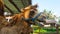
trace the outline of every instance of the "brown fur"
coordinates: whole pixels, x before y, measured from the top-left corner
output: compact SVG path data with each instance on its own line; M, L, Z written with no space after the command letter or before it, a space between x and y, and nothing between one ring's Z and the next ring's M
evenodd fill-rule
M7 26L8 23L5 18L3 14L4 12L4 5L3 0L0 0L0 31L1 29L1 28Z
M0 0L0 9L3 10L3 8L4 4L2 0Z
M4 10L4 5L3 0L0 0L0 16L3 16Z

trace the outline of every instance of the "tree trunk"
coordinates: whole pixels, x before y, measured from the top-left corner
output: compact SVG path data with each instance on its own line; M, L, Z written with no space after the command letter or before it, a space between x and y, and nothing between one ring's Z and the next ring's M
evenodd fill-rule
M59 26L57 24L56 29L56 34L59 34Z

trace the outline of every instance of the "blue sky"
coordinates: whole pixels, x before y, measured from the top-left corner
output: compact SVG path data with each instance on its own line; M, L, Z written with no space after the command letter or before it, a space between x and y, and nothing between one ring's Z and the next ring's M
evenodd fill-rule
M59 5L60 1L60 0L32 0L32 5L37 4L38 4L38 9L41 13L45 8L47 11L53 11L51 12L57 16L60 16L59 13L60 15L60 3Z

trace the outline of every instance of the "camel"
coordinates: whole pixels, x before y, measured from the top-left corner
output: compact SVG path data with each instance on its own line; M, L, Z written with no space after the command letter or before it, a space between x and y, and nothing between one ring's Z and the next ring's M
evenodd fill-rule
M26 7L22 9L21 8L21 13L20 14L16 14L12 16L12 21L5 27L1 29L1 34L31 34L29 33L33 32L33 30L31 26L31 24L36 24L34 23L30 20L24 20L26 19L33 18L37 12L37 8L36 10L37 6L38 5L31 6L33 5L31 5Z

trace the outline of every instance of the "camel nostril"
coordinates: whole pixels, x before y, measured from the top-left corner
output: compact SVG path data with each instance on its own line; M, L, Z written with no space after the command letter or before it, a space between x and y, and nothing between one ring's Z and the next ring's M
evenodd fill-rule
M36 12L32 11L31 10L30 15L34 15L35 13Z
M31 11L31 13L36 13L33 11Z

